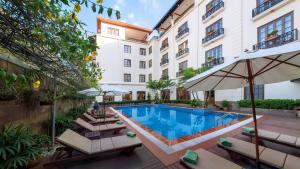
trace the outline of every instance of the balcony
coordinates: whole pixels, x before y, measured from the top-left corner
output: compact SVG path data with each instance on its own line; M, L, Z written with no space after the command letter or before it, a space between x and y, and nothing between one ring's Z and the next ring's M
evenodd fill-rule
M221 13L221 9L224 9L224 2L222 1L220 2L208 10L207 11L202 17L202 21L204 22L208 20L214 16L215 15L219 13L220 11Z
M169 59L161 59L160 66L161 66L165 65L169 63Z
M280 35L275 34L271 35L268 36L265 41L259 43L255 45L253 45L253 50L255 51L257 50L271 48L283 45L294 41L298 40L298 30L296 29L293 30Z
M164 50L168 49L169 45L168 42L167 44L163 44L160 49L161 52L166 51Z
M186 49L179 50L178 54L177 52L176 55L177 60L178 59L185 56L189 53L189 48L184 48Z
M204 46L213 42L216 40L217 40L222 37L224 37L221 35L224 35L224 28L219 28L219 29L214 31L208 32L206 36L204 36L206 37L202 39L202 45Z
M162 75L160 79L161 80L169 80L169 76L167 75Z
M273 8L275 6L279 7L289 2L291 0L265 0L264 3L263 3L252 10L252 17L254 20L260 17L257 17L264 13L268 13L265 11L273 12L271 11L276 9ZM281 3L280 4L282 5L277 5L277 4ZM270 10L271 8L273 9L271 10ZM280 2L285 2L283 3Z
M186 28L181 31L179 32L178 33L175 38L176 38L176 40L182 39L183 38L189 34L189 28Z
M209 60L207 60L204 64L203 62L202 67L213 67L217 65L223 64L224 62L224 57L221 57L217 58L213 58Z

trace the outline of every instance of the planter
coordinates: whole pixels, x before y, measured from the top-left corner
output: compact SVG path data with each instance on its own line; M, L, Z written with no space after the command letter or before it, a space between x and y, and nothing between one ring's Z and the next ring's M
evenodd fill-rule
M279 37L278 36L277 34L273 34L275 35L271 35L267 36L266 41L271 41Z
M39 157L35 160L29 161L27 167L28 169L33 168L40 164L42 160L42 156Z
M210 36L214 34L214 31L211 31L207 33L207 36Z

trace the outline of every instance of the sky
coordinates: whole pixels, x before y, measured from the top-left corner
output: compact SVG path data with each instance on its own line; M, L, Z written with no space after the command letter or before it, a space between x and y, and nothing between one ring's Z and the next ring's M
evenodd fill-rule
M177 0L103 0L103 6L111 7L121 12L121 17L120 21L141 26L152 29L162 17L175 2ZM105 10L102 15L98 15L97 13L93 13L91 8L86 8L82 6L82 9L78 16L80 20L86 24L85 30L95 33L96 31L96 17L98 16L107 17ZM116 18L111 18L114 19Z

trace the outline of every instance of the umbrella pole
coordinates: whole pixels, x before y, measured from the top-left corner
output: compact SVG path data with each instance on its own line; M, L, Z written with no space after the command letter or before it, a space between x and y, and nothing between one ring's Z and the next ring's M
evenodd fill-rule
M259 167L259 147L258 142L259 144L258 133L257 126L256 111L255 107L254 90L254 78L252 74L252 68L251 70L250 60L247 60L246 63L247 63L248 75L248 80L250 89L251 105L253 117L254 123L255 141L256 157L256 165L258 169Z

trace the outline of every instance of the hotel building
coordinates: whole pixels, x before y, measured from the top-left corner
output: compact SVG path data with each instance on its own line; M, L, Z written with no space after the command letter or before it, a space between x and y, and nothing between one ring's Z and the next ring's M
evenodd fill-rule
M152 30L133 25L99 17L97 19L97 43L99 47L97 61L104 70L102 84L110 84L119 86L124 89L131 91L131 94L120 96L108 96L106 99L118 101L125 100L136 100L145 99L148 92L152 92L146 88L146 84L147 80L172 79L177 82L183 70L189 67L197 68L205 66L213 67L233 59L246 50L253 52L267 48L271 48L281 46L298 41L298 29L300 26L300 0L177 0L173 5L155 26ZM260 85L255 86L255 97L262 99L300 99L300 79L295 80L272 84ZM207 92L198 92L198 97L203 100L210 92L212 102L216 102L224 100L233 101L249 98L249 91L246 85L244 88L229 90L222 90ZM161 92L166 98L173 99L189 99L191 94L175 86ZM153 36L150 40L149 36L154 30L158 32L158 36ZM103 100L100 96L99 100Z

